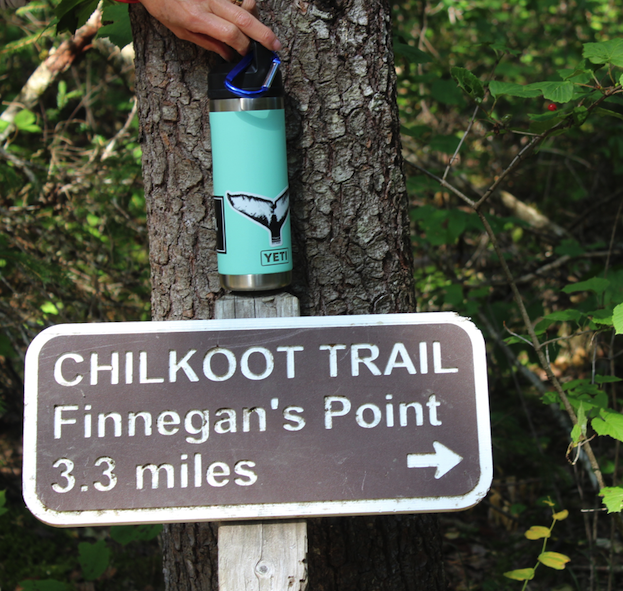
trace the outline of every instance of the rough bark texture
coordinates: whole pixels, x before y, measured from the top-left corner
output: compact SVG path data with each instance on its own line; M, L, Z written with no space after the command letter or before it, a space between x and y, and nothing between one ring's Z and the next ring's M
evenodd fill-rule
M295 276L291 291L300 299L302 315L408 312L415 309L405 187L402 169L391 45L390 8L385 0L320 1L313 4L303 1L267 0L259 6L265 22L270 22L287 49L282 53L286 90L286 111L294 248ZM218 285L211 200L211 165L208 122L207 73L212 56L175 38L136 4L131 9L136 43L137 89L142 135L152 274L152 315L155 320L213 317L215 301L222 295ZM318 519L309 520L309 590L314 591L436 591L444 588L440 537L435 516L394 516ZM168 590L217 590L215 528L212 524L168 525L163 536L165 580Z
M137 91L143 153L143 173L147 206L152 288L152 316L154 320L212 318L215 298L219 292L215 246L215 230L212 209L211 155L208 117L207 74L213 55L191 44L179 41L140 6L131 7L135 42Z
M173 524L165 525L162 536L163 562L163 572L166 591L218 591L218 557L217 553L218 527L216 523L191 523L189 524Z
M399 312L415 310L405 188L403 178L395 88L395 73L392 59L390 8L385 1L364 2L360 0L310 3L276 0L265 7L265 22L275 23L275 31L289 49L284 55L286 89L290 187L293 198L293 234L295 242L295 272L294 293L301 299L302 315L314 315Z
M431 515L380 516L312 519L308 521L308 531L309 591L437 591L443 589L442 558L440 547L440 533L436 516Z

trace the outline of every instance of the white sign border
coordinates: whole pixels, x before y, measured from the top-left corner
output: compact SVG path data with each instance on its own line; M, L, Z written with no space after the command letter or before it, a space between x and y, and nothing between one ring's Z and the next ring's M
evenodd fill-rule
M490 488L493 476L493 468L485 343L482 334L470 320L452 312L426 313L243 319L129 322L73 324L56 325L44 330L32 341L25 358L24 432L23 449L23 497L30 511L43 522L60 527L240 520L404 513L448 512L468 509L482 500ZM429 325L434 324L452 324L464 330L470 339L473 349L476 407L480 469L480 479L472 490L461 496L374 499L370 500L324 501L281 503L268 503L110 510L54 511L43 505L36 493L38 372L39 354L46 343L59 336L75 336L229 331L237 330L354 327L385 325Z

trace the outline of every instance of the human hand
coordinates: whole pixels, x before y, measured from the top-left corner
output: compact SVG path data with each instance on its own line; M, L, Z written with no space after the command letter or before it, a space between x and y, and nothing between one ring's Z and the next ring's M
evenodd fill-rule
M180 39L190 41L204 48L217 53L227 60L234 59L234 50L243 56L247 53L251 38L273 51L278 51L282 46L274 33L259 21L255 0L239 0L235 3L230 0L139 0L148 12L173 32Z

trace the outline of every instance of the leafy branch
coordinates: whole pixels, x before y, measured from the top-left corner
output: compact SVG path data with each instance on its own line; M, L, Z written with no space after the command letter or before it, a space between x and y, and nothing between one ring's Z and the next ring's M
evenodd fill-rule
M613 73L613 68L623 66L623 39L604 42L585 44L583 54L585 60L573 70L559 71L562 80L523 85L492 80L485 84L465 68L452 68L452 75L459 86L477 105L454 154L441 177L424 167L411 163L416 168L467 204L478 217L496 254L522 320L527 336L521 339L531 345L546 376L573 425L573 446L581 446L587 457L610 510L619 512L623 507L623 490L616 487L612 490L606 487L601 468L586 434L587 413L576 397L570 401L570 393L555 375L546 348L555 340L549 339L541 340L537 328L531 318L495 232L482 208L503 184L545 141L582 125L592 116L611 116L622 118L619 114L603 107L604 102L623 92L623 74L617 80ZM493 125L496 132L509 132L525 134L525 130L508 128L506 124L492 115L498 98L505 95L522 98L542 97L566 105L562 110L553 104L547 114L531 116L530 139L483 193L477 192L473 199L448 180L450 169L480 113L484 113L485 121ZM598 434L609 435L623 442L623 414L602 407L598 416L593 419L592 426ZM607 77L613 84L606 88L597 79L596 72L607 67ZM614 321L596 316L591 323L591 331L596 327L595 322L612 326ZM618 514L615 519L618 529L623 533L623 522ZM584 286L575 285L574 289L592 289L594 285ZM620 312L621 333L623 331L623 303ZM494 105L487 110L486 103L491 96Z
M524 581L522 591L526 590L528 582L534 578L536 570L541 564L550 568L558 570L563 570L571 558L558 552L546 551L547 543L551 537L553 529L556 523L567 518L569 514L567 510L556 512L553 511L554 504L549 500L545 502L552 508L552 522L549 528L542 526L532 525L525 533L525 537L530 540L543 540L541 551L534 567L521 569L505 572L504 576L513 580Z

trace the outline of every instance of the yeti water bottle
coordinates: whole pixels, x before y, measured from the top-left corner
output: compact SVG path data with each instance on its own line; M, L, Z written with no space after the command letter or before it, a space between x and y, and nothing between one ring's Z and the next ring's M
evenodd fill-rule
M256 291L276 289L289 285L291 278L292 264L283 89L277 55L255 43L247 54L233 69L229 63L209 73L210 120L213 166L214 201L216 214L218 270L223 287L235 291Z

